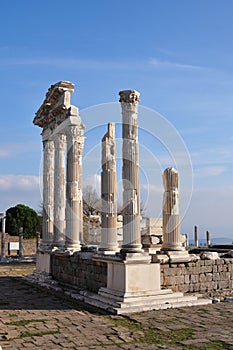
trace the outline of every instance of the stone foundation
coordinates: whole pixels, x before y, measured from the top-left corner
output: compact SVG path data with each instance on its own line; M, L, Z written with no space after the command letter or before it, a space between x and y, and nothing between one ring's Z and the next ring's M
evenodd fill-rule
M199 293L210 296L214 296L219 295L226 296L233 293L233 259L219 259L215 260L201 260L194 262L171 264L160 264L161 278L161 289L167 288L175 292L192 293ZM51 273L53 278L59 282L71 285L80 290L86 290L97 293L100 287L107 287L107 263L93 259L93 253L86 253L82 252L76 256L52 255Z
M75 256L57 255L56 254L52 255L51 268L51 274L53 278L57 281L62 283L71 285L81 290L82 289L97 293L100 287L107 287L107 264L99 261L92 260L93 253L81 252Z
M219 295L225 296L233 293L233 259L219 259L215 260L200 260L196 262L192 262L172 264L161 264L161 288L169 288L176 292L178 291L186 293L199 293L213 297Z

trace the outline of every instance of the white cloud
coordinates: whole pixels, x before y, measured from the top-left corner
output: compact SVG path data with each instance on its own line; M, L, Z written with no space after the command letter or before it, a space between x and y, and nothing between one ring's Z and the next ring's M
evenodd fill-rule
M217 166L227 164L232 164L233 154L233 149L232 149L228 147L218 147L212 148L214 147L210 148L202 148L201 150L193 152L190 153L192 164L196 166L206 165L207 166L213 165Z
M200 168L194 170L194 176L197 178L203 178L217 176L222 174L227 171L227 168L222 166L209 166Z
M0 211L5 211L10 207L20 203L31 206L35 209L38 209L42 200L41 197L41 193L40 186L41 182L39 176L21 175L15 175L9 174L7 175L0 175Z
M13 143L7 144L9 143L4 143L0 144L0 159L3 158L11 158L19 154L33 152L38 149L38 144L34 143L28 143L30 142L26 143Z
M65 57L58 58L56 57L40 57L30 58L21 57L13 59L4 59L0 60L1 65L12 66L51 66L62 69L67 67L80 70L81 69L104 70L125 69L130 70L139 69L143 69L148 67L148 63L145 61L136 62L132 63L132 61L118 61L98 60L88 59L90 58L84 59L80 59L76 58L72 59Z
M195 65L178 63L176 62L166 61L168 60L163 61L156 58L150 58L149 63L154 66L160 68L177 69L194 70L200 70L204 69L203 67Z
M201 70L206 69L200 66L169 61L167 60L160 60L156 58L151 58L148 60L134 61L132 64L132 61L128 60L117 61L113 60L96 60L88 58L84 59L61 57L54 57L49 57L20 57L12 59L1 59L0 61L1 65L12 66L55 66L58 68L65 68L68 66L74 69L82 69L105 70L122 69L124 70L147 69L151 67L160 68L171 69L194 70Z

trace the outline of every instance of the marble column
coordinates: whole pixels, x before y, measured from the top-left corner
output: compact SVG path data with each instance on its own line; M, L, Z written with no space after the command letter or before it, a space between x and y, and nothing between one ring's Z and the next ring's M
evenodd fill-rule
M209 246L211 244L210 239L210 232L208 231L206 231L206 245Z
M84 125L69 125L66 130L67 144L67 169L66 176L67 180L66 187L66 239L65 246L67 250L75 251L79 251L81 248L81 242L83 238L83 214L82 191L82 155L84 143Z
M127 90L119 92L122 111L122 129L123 147L122 151L123 165L122 171L123 189L123 239L122 252L142 252L140 225L140 191L139 168L138 132L138 106L140 94L134 90Z
M102 139L102 161L101 184L101 194L102 208L101 231L101 242L100 246L98 250L101 253L110 254L114 254L118 250L117 235L117 204L116 171L116 155L115 132L115 123L108 123L108 131Z
M65 161L66 139L66 135L59 133L54 136L55 153L54 170L55 168L54 175L54 247L60 247L64 246L65 232L65 193L66 189L65 182Z
M199 246L198 237L198 228L195 224L194 229L194 243L195 247L198 247Z
M50 248L53 241L53 217L54 209L53 211L54 205L54 142L48 139L43 141L43 214L42 237L42 249Z
M163 207L163 241L162 250L183 250L181 241L180 230L179 202L178 185L178 171L173 168L167 168L163 174L163 181L165 192L164 190Z

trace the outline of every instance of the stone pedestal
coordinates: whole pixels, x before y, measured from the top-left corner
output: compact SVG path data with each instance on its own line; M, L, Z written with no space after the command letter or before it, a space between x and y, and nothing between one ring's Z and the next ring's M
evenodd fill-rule
M41 274L50 276L51 274L51 252L49 251L41 251L37 253L36 260L36 272L37 274Z
M160 290L160 264L151 264L150 259L147 254L144 255L140 253L134 253L132 254L128 254L124 260L107 260L108 267L107 278L107 288L101 288L99 292L100 295L111 296L119 300L124 301L137 297L144 297L153 295L156 291Z

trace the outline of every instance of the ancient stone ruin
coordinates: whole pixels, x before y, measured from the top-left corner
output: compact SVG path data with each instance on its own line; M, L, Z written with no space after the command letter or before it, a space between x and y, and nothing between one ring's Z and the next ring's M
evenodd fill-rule
M123 144L122 148L123 214L123 241L120 247L117 238L116 167L115 125L110 122L107 127L108 129L102 140L101 198L102 202L101 227L101 242L97 252L84 251L82 234L83 230L82 195L82 156L84 145L84 129L77 107L70 104L70 96L74 91L74 86L71 82L61 81L51 86L42 105L37 112L33 122L42 129L43 153L43 236L38 254L34 279L49 284L71 285L77 290L75 298L113 313L127 313L152 309L211 303L209 299L198 298L193 295L185 295L181 292L174 292L170 289L161 289L160 263L164 258L171 262L187 262L193 259L182 245L180 233L178 186L178 172L171 167L164 171L163 233L161 233L161 221L157 228L158 234L152 239L150 234L152 223L148 222L149 228L145 233L143 246L140 225L140 188L139 165L138 124L138 107L140 94L133 89L119 92L122 111L122 134ZM64 165L66 160L66 170Z

